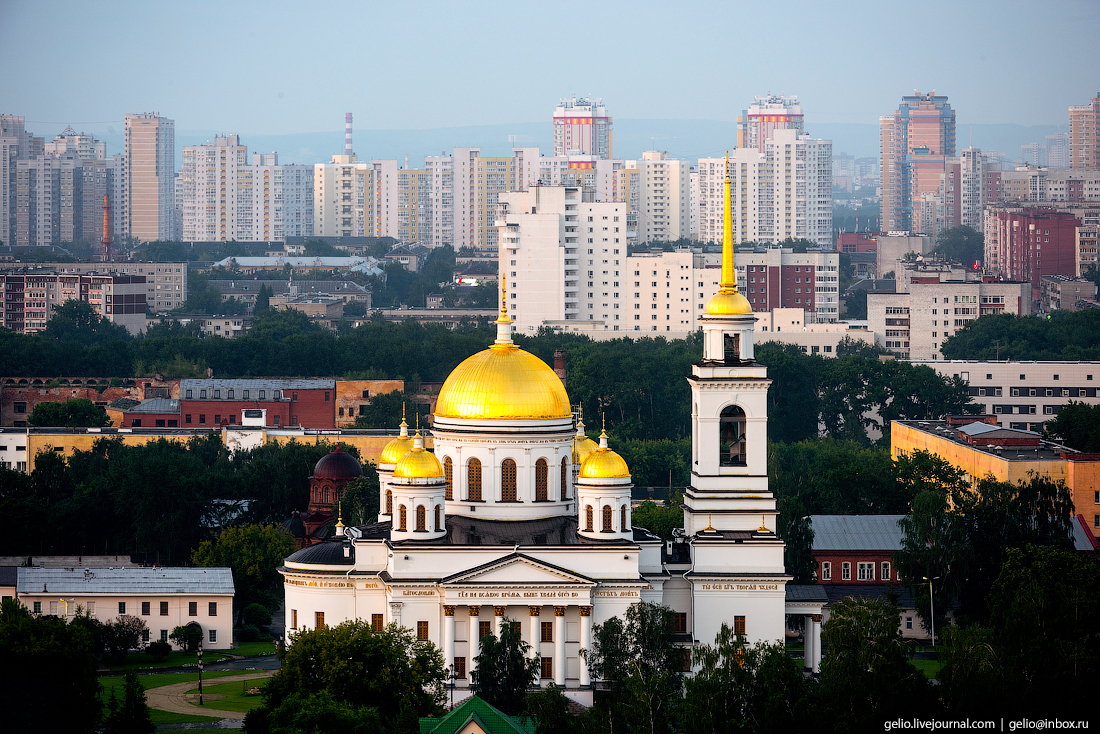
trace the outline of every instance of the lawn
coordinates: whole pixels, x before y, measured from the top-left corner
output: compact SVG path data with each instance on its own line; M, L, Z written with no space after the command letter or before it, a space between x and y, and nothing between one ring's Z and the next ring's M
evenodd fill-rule
M272 640L263 641L239 643L238 647L231 650L232 654L249 657L275 654L275 645ZM204 653L204 663L206 656Z
M193 672L139 675L138 680L147 689L154 688L175 683L194 681L198 681L198 671ZM198 715L178 714L151 709L153 724L192 723L220 720L220 717L210 717ZM99 681L103 688L101 696L105 705L112 689L118 697L122 696L125 680L125 676L100 676ZM238 674L242 671L204 672L204 689L206 679Z
M203 694L223 694L225 698L205 702L201 708L197 703L192 704L200 709L205 708L246 713L259 706L262 701L261 695L247 695L245 691L252 688L263 688L268 683L268 679L259 679L255 680L239 681L210 685L204 683ZM197 694L199 689L195 688L187 693Z
M197 666L198 659L196 653L187 653L174 649L165 660L159 662L143 652L129 652L123 665L113 664L105 665L109 670L124 672L130 670L152 669L172 667ZM225 653L215 652L204 652L203 660L206 665L224 660L228 657Z
M937 660L914 659L909 662L924 674L926 678L933 679L937 677L942 665L941 661Z

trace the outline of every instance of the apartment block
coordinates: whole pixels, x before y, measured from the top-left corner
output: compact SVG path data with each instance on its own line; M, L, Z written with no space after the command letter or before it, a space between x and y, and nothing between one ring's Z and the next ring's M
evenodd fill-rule
M753 250L737 250L735 267L739 289L747 298L755 311L789 308L803 309L810 323L822 323L837 322L839 314L838 278L839 256L836 252L814 251L799 254L788 248L758 248ZM702 310L704 292L716 291L720 273L717 268L711 267L696 273L697 279L704 282L698 287L696 310Z
M30 274L0 274L0 292L4 304L3 327L19 333L32 334L44 330L56 307L69 300L81 300L89 303L95 312L112 322L125 326L130 333L135 335L144 331L146 323L146 284L144 276L66 274L55 272L42 272Z
M955 114L945 96L933 94L917 94L905 96L893 115L880 117L880 148L882 179L882 197L881 226L883 230L904 231L916 229L920 220L921 199L923 194L936 194L940 188L940 176L944 169L946 159L955 155L956 129Z
M174 121L154 113L125 114L125 154L124 187L127 207L123 212L123 231L141 242L173 239L176 234L174 230L175 208L175 140Z
M40 267L60 274L142 276L146 285L146 298L145 302L150 310L158 312L166 312L183 305L188 296L187 262L152 263L134 262L120 262L70 263L27 265L32 268Z
M1097 287L1093 281L1068 275L1054 274L1042 276L1040 283L1040 311L1048 313L1055 310L1076 311L1088 306L1083 302L1090 301L1096 303Z
M644 153L642 159L631 163L639 171L638 182L641 189L637 228L638 242L673 241L689 238L690 234L690 165L686 161L670 159L667 152L649 151Z
M1100 92L1089 103L1069 107L1069 143L1070 167L1076 169L1100 169Z
M764 154L751 149L739 148L730 152L728 169L731 180L731 210L733 218L733 237L736 242L774 242L774 190L771 171ZM704 242L722 242L724 228L724 184L727 168L727 158L704 158L698 160L698 219L699 239Z
M765 152L765 142L778 130L793 130L799 137L804 131L804 117L802 109L795 96L768 95L755 97L753 104L738 117L738 148L748 148L761 153Z
M370 236L374 230L374 169L369 163L360 161L353 155L333 155L331 162L315 164L313 180L314 234L321 236L359 237Z
M990 314L1030 315L1032 311L1031 287L1029 283L1001 281L989 276L975 281L941 280L938 275L911 278L907 292L882 293L873 291L868 294L868 328L875 333L876 343L903 360L942 360L941 346L944 340L980 316Z
M553 120L554 156L589 155L604 159L613 159L612 119L608 114L606 108L601 99L597 98L574 98L562 99L555 110Z
M1076 275L1080 277L1086 275L1090 268L1100 268L1100 260L1098 260L1098 234L1100 234L1100 227L1092 225L1077 227L1075 231L1075 247Z
M1035 290L1034 299L1038 299L1040 279L1045 275L1060 274L1075 276L1078 269L1076 229L1083 224L1072 212L1047 209L1023 208L988 210L985 220L985 266L988 271L1010 280L1028 281Z

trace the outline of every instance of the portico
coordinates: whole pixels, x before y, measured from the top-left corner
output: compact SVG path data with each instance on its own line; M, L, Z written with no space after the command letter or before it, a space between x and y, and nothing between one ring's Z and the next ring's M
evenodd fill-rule
M828 603L828 598L823 588L818 585L794 585L788 584L786 588L785 614L789 616L803 616L804 669L814 674L819 674L822 654L821 645L822 610Z

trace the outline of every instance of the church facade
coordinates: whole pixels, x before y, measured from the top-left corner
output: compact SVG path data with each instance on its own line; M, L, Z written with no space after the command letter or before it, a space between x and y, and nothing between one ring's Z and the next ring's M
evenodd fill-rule
M512 342L508 311L502 305L495 344L458 365L440 389L433 428L434 453L425 450L418 430L412 437L405 425L383 454L379 468L381 513L376 523L348 529L338 524L336 537L291 555L280 570L284 578L287 634L359 617L381 627L395 621L436 644L455 670L459 689L469 684L480 637L508 620L520 623L523 637L542 658L542 681L556 683L580 701L590 700L590 678L579 652L590 645L593 627L644 601L671 607L681 644L712 644L723 622L750 641L783 641L785 614L807 614L807 667L817 667L813 646L819 632L821 604L812 594L789 599L775 500L768 488L766 444L768 379L766 368L753 360L753 311L735 285L732 235L727 214L721 289L704 307L704 356L688 376L692 402L692 474L684 500L684 527L669 543L630 523L630 470L602 432L597 445L574 416L563 384L550 367Z

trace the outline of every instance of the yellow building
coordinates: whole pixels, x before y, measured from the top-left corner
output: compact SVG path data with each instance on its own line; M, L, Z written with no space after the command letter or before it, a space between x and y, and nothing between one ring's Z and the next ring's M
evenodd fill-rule
M921 450L937 455L965 473L972 484L989 476L998 481L1014 484L1029 480L1032 473L1065 483L1072 495L1076 514L1083 516L1095 535L1100 535L1100 454L1083 454L1041 439L1032 445L972 444L965 439L959 425L950 425L944 421L892 421L891 426L891 453L895 460ZM1038 434L1017 431L1037 438Z

